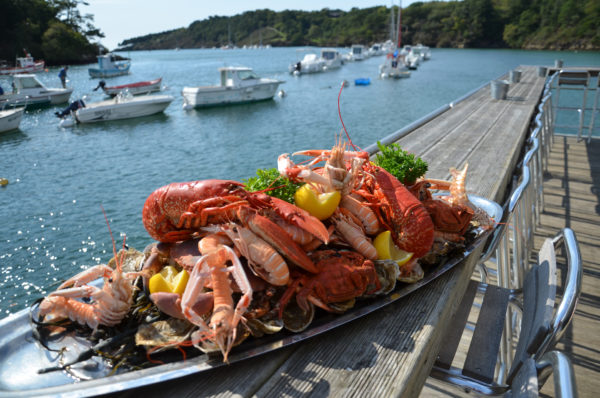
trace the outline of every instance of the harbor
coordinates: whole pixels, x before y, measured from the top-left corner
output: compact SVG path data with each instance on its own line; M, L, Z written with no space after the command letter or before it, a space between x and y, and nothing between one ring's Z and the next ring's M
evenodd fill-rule
M242 396L271 396L303 394L338 396L375 394L386 396L453 396L428 378L445 338L445 333L473 275L484 247L479 245L467 259L426 285L395 303L337 328L292 345L260 356L261 368L251 359L165 382L114 394L114 396L131 396L141 393L151 396L178 395L184 396L234 394ZM385 143L398 143L404 148L420 156L429 163L428 178L450 179L450 168L469 164L467 193L505 204L519 179L519 168L530 143L531 129L547 85L547 74L539 75L538 66L521 65L517 69L522 72L519 82L511 82L507 96L503 99L493 98L489 81L414 121L395 133L378 139ZM584 270L583 294L585 307L578 306L574 318L557 348L568 352L574 367L576 380L586 380L584 389L577 389L582 397L595 390L590 374L597 374L598 363L593 358L598 344L586 331L597 327L598 290L591 279L597 270L592 259L599 242L593 231L597 224L597 211L587 215L582 210L593 207L585 203L597 201L597 196L586 195L582 200L578 195L593 189L596 162L592 153L589 164L582 163L584 152L594 150L595 139L588 142L572 137L556 136L551 148L543 185L544 201L532 254L538 250L544 238L551 238L564 227L573 229L581 247ZM577 189L570 189L570 182L587 183L593 188L577 185ZM371 145L364 149L375 154L377 146ZM107 393L112 390L99 388L93 393ZM510 79L507 71L497 79ZM576 159L577 164L566 163ZM572 174L576 169L582 174ZM550 379L545 388L552 384Z

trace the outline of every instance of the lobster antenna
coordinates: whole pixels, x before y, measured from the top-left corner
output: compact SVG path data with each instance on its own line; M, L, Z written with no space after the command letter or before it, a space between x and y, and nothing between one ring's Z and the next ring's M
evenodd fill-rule
M349 143L356 152L357 148L354 144L353 144L344 124L341 114L340 101L341 94L343 89L346 82L344 80L341 85L340 90L338 96L337 104L338 108L338 113L342 126L347 138Z
M119 266L120 264L119 258L118 258L117 254L115 241L113 235L105 210L101 204L100 206L101 208L108 228L112 243L113 251L113 253L115 260L116 265ZM125 238L124 240L124 247L125 245Z

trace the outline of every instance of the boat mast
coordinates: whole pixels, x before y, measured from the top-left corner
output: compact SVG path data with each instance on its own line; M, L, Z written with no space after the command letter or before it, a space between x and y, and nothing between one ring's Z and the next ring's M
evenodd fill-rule
M391 9L391 14L390 33L390 38L393 44L395 42L396 36L395 22L394 11L394 1L392 0Z
M397 48L401 48L401 36L402 32L401 23L401 0L400 0L399 5L398 16L398 20L397 25L398 33Z

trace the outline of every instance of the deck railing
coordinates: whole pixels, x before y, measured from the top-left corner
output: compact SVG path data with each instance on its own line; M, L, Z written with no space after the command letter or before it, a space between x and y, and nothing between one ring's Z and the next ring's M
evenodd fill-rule
M594 70L587 70L583 68L575 69L560 69L554 75L551 87L555 97L553 112L556 117L554 126L557 134L562 135L577 135L579 139L585 138L589 141L593 138L600 138L600 134L594 133L600 130L600 125L596 126L598 118L596 116L599 111L600 83L600 75Z

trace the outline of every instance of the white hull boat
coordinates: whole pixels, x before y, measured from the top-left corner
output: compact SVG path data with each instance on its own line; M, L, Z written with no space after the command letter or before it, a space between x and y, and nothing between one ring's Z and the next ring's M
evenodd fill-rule
M341 55L338 50L332 49L321 49L321 58L325 63L325 70L331 70L340 68L343 64L343 60Z
M379 68L380 77L383 79L392 78L397 79L410 77L411 73L409 69L405 63L404 56L399 54L397 50L396 52L387 54L386 60Z
M36 61L27 52L25 57L16 57L16 66L12 67L7 65L0 65L0 75L9 75L40 72L40 71L44 70L45 61L41 60Z
M353 61L361 61L367 58L368 56L368 49L363 45L352 45L350 52L348 55L348 60Z
M320 58L314 53L310 53L305 55L301 61L294 63L289 66L289 71L295 75L324 72L326 64L324 60Z
M278 87L283 82L279 80L259 77L249 68L243 67L225 67L219 68L221 79L221 84L214 86L184 87L182 93L184 100L184 109L191 109L195 107L205 107L254 102L273 98Z
M20 108L0 110L0 132L5 132L13 130L18 128L22 118L24 111L25 107L20 107Z
M127 119L141 117L163 112L174 99L174 97L167 95L151 95L135 97L131 95L125 95L119 94L113 99L86 104L82 107L70 113L76 123L90 123L115 120ZM60 126L67 127L73 123L73 120L63 119Z
M48 88L38 80L36 76L32 74L19 74L12 77L13 90L0 96L0 102L5 102L9 105L24 105L29 106L36 105L59 104L68 102L74 88Z

